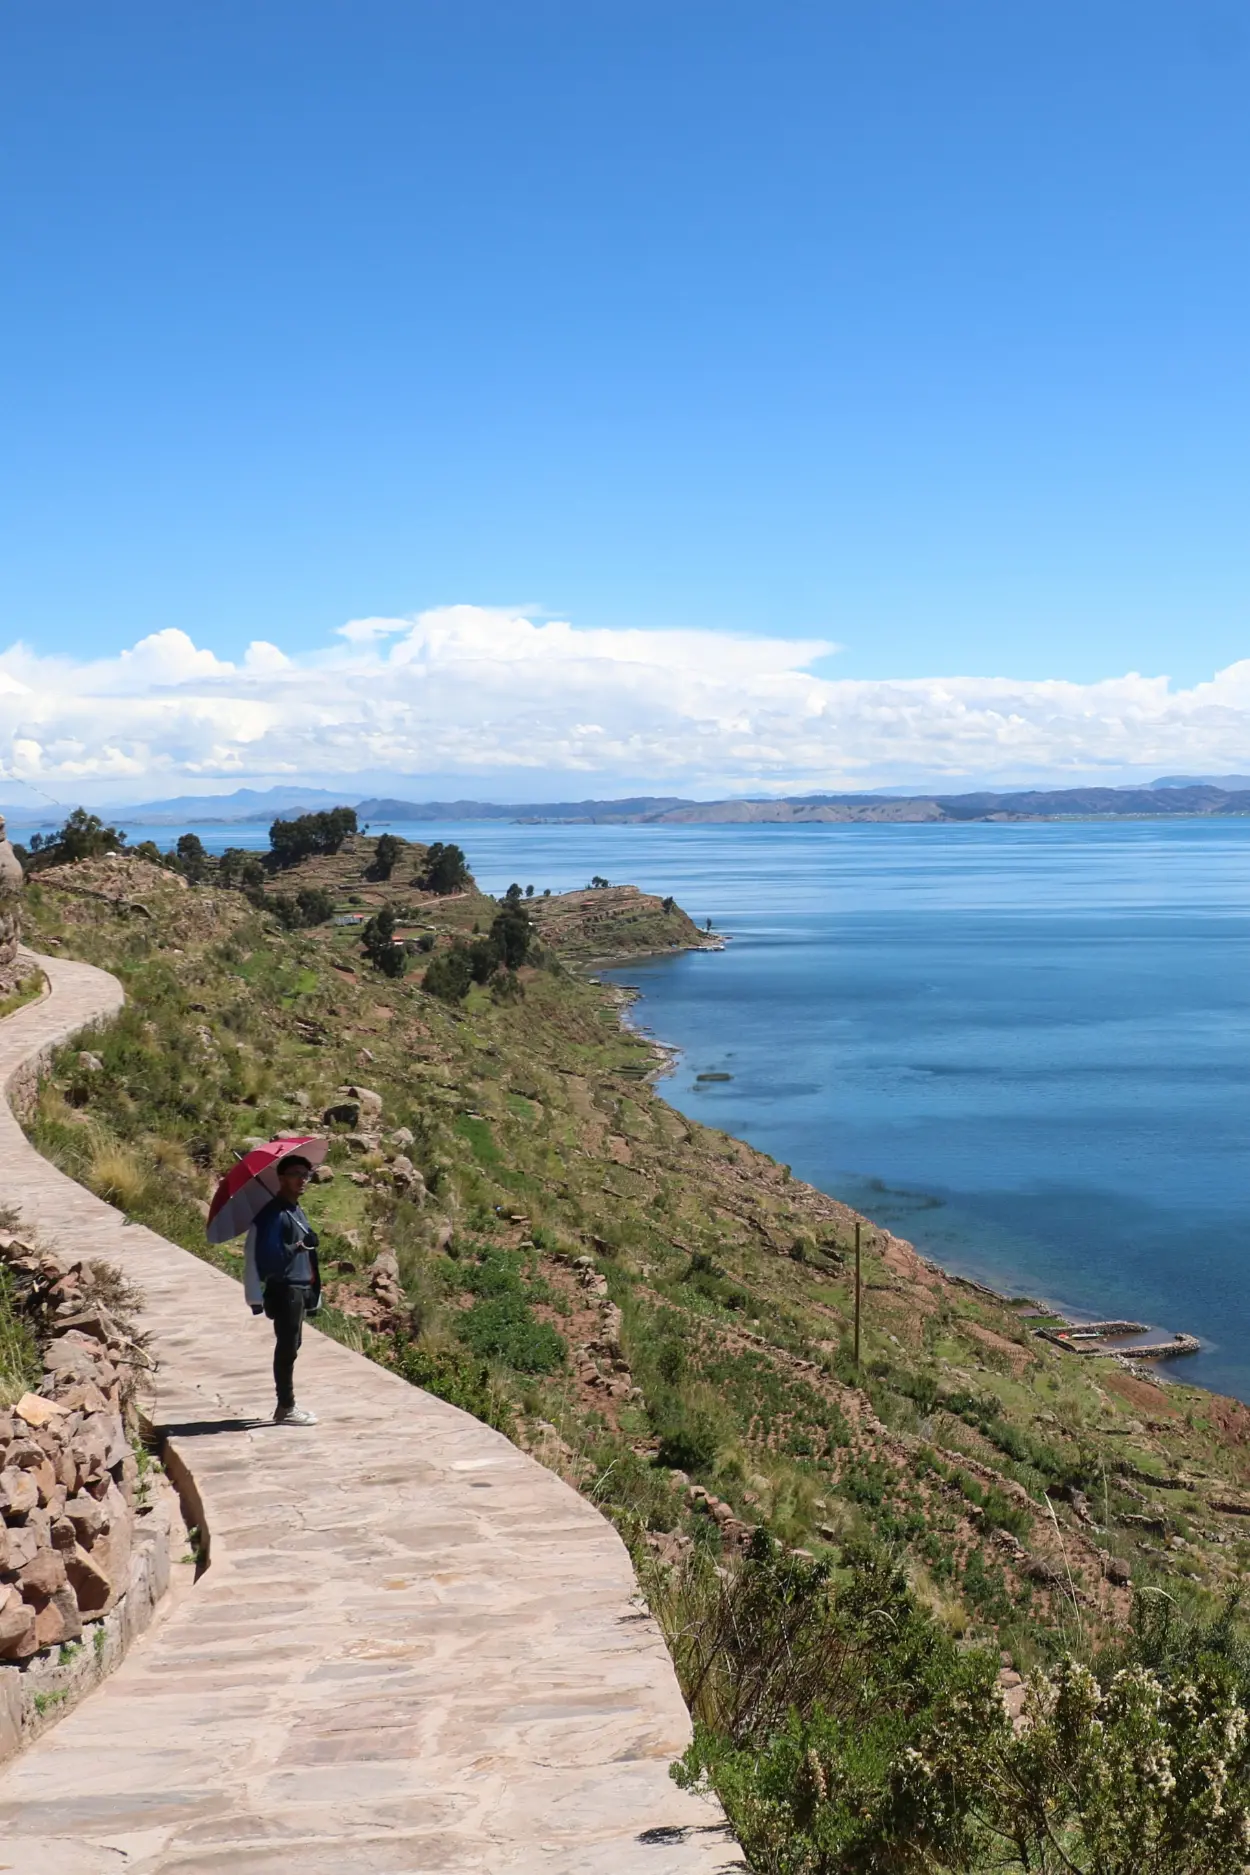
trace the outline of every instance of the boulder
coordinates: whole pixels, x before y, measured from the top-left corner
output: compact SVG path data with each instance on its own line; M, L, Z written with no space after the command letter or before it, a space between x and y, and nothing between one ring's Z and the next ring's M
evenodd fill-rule
M358 1103L361 1112L371 1118L375 1118L381 1114L383 1106L382 1097L376 1091L352 1084L343 1091Z
M65 1584L35 1612L35 1636L38 1648L49 1647L77 1640L82 1634L82 1619L72 1590Z
M396 1129L387 1136L390 1144L402 1150L406 1150L415 1143L415 1136L409 1128L401 1127Z
M34 1477L37 1487L39 1504L45 1507L50 1504L58 1488L56 1472L51 1460L44 1456L38 1466L29 1468L29 1475ZM63 1494L65 1487L59 1487Z
M99 1074L104 1072L104 1064L99 1056L90 1051L82 1050L77 1053L77 1065L81 1071L91 1074Z
M10 1443L6 1456L6 1465L32 1471L41 1464L46 1456L43 1447L32 1438L17 1438Z
M361 1113L360 1103L350 1100L335 1103L327 1107L322 1113L322 1124L329 1126L341 1126L352 1130L359 1125Z
M27 1526L9 1527L8 1534L8 1554L7 1567L10 1572L17 1573L36 1556L40 1547L39 1534L37 1530Z
M97 1381L98 1377L99 1350L86 1339L72 1331L48 1343L43 1352L43 1365L45 1373L55 1376L57 1380Z
M9 1515L24 1515L38 1506L38 1485L34 1476L29 1472L10 1465L0 1472L0 1511Z
M97 1538L108 1531L110 1520L108 1507L89 1495L81 1494L67 1501L63 1515L71 1524L77 1541L89 1548Z
M78 1544L74 1523L62 1513L53 1522L51 1532L52 1545L64 1555L72 1553Z
M29 1392L20 1398L12 1411L31 1428L41 1428L53 1425L64 1418L69 1409L59 1401L51 1400Z
M109 1572L94 1553L78 1545L64 1557L65 1571L81 1614L95 1614L103 1612L113 1599L114 1591Z
M391 1163L390 1174L397 1188L408 1195L423 1200L425 1195L425 1182L421 1173L405 1154L398 1154Z
M106 1415L101 1415L102 1426L107 1442L104 1465L111 1470L124 1461L131 1451L123 1420L119 1412L114 1411Z
M20 1600L0 1610L0 1660L18 1660L27 1658L37 1650L35 1609Z
M66 1584L67 1578L63 1556L58 1550L47 1548L38 1550L33 1558L18 1572L18 1581L25 1599L30 1600L32 1596L49 1597Z
M88 1415L109 1410L109 1404L104 1394L93 1381L74 1383L59 1395L59 1399L69 1412L82 1412Z
M129 1574L132 1540L131 1524L124 1497L110 1479L108 1491L103 1501L109 1521L107 1531L96 1537L89 1547L93 1561L108 1577L114 1596L122 1594L126 1588Z

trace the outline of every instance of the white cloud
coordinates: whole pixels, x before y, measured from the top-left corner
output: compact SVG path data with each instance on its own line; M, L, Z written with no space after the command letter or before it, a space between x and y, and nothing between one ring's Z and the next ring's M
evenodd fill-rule
M253 643L240 664L221 659L173 628L153 634L114 658L82 662L36 656L21 644L0 655L0 763L4 777L43 785L114 781L230 783L283 776L490 776L523 796L525 774L568 775L571 786L593 792L596 776L664 791L708 792L884 785L922 775L956 788L1008 776L1061 782L1147 770L1226 771L1250 766L1250 658L1187 690L1134 673L1096 683L945 677L885 681L829 679L810 668L836 648L827 642L711 632L588 630L490 608L452 605L405 619L357 619L340 628L334 644L291 658L264 640Z

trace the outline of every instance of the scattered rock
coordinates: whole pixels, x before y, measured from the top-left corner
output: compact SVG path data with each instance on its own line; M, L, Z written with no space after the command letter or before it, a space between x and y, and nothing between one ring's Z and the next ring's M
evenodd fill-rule
M361 1114L360 1102L353 1100L336 1102L328 1107L322 1112L322 1124L329 1126L339 1126L353 1130L359 1125Z
M84 1050L77 1053L77 1065L83 1071L90 1074L99 1074L104 1072L104 1063L98 1055L92 1052Z

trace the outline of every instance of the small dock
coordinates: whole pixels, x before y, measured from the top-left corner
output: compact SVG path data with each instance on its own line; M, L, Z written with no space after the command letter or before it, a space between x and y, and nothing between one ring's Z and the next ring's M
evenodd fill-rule
M1183 1333L1131 1347L1111 1345L1128 1337L1150 1333L1148 1324L1126 1320L1113 1320L1089 1322L1064 1322L1057 1326L1053 1321L1034 1330L1039 1337L1064 1350L1088 1356L1114 1357L1123 1360L1157 1360L1198 1353L1201 1347L1199 1340L1191 1334Z
M1192 1334L1180 1333L1171 1338L1122 1350L1125 1359L1142 1360L1162 1359L1201 1352L1201 1343Z

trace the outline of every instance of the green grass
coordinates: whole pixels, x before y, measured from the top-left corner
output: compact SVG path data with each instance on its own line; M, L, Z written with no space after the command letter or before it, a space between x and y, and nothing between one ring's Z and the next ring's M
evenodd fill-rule
M40 998L44 991L45 979L42 970L37 970L30 973L6 996L0 999L0 1020L15 1013L27 1004Z
M11 1275L0 1262L0 1408L11 1405L26 1392L38 1387L41 1371L38 1350L31 1330L20 1314Z

